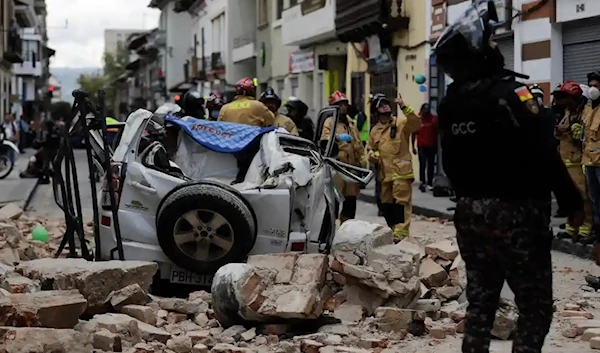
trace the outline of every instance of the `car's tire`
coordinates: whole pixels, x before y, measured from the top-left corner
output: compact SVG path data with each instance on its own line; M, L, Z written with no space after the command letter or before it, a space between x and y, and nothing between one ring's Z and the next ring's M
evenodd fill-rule
M256 226L254 216L247 202L239 195L225 187L209 183L197 183L183 186L168 194L162 202L158 212L156 228L159 244L166 255L173 263L184 269L199 273L214 273L225 264L237 262L243 262L254 245L256 240ZM192 256L191 251L199 252L205 246L211 254L217 254L219 258L201 259ZM183 219L184 215L189 218L189 214L195 215L202 223L203 231L193 228L190 222ZM206 217L212 215L214 217L221 216L220 221L226 223L212 230ZM186 238L194 237L193 241L188 241L180 246L176 240L180 239L180 233L187 233ZM210 244L200 246L199 239ZM225 250L221 244L229 244L229 249ZM217 240L221 241L219 245L212 242ZM186 248L189 252L183 251L182 247ZM191 237L188 233L195 233ZM208 236L206 230L211 232Z

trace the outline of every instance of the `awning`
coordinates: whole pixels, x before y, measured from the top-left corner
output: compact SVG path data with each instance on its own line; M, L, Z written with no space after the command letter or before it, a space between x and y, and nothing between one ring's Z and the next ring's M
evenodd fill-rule
M118 83L124 83L130 76L131 78L132 72L130 71L126 71L119 75L113 82L113 84Z
M46 57L51 57L55 55L56 51L53 49L46 46L43 47L44 55Z
M147 43L150 32L139 34L138 34L129 41L128 45L128 49L131 50L136 50L142 46Z
M141 62L140 59L138 59L134 61L127 64L125 68L126 70L135 71L141 66Z
M169 92L174 93L184 93L186 92L195 86L195 85L186 81L183 81L169 88Z

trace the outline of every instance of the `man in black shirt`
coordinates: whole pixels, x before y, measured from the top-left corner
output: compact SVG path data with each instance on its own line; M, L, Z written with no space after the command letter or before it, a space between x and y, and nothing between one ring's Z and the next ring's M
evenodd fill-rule
M434 48L438 66L453 79L438 110L440 131L442 135L443 167L452 184L457 196L457 205L454 218L459 248L467 269L467 297L469 304L465 321L465 332L462 349L463 353L487 353L500 293L506 280L514 293L520 316L513 345L513 353L540 353L551 323L553 312L550 213L551 191L555 194L559 204L570 216L570 223L582 224L582 198L571 179L555 148L550 145L545 126L547 122L540 116L540 107L527 87L514 79L520 74L504 69L504 59L496 44L489 40L494 31L492 23L498 20L493 0L476 0L442 35Z

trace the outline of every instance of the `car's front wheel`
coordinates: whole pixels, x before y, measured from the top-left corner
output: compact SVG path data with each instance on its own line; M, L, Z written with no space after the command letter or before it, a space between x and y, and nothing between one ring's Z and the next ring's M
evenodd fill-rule
M253 215L247 204L240 196L225 188L212 184L191 184L182 187L171 194L164 200L158 214L157 221L157 234L159 243L168 258L179 267L198 273L214 273L223 265L234 262L243 262L256 241L256 227Z

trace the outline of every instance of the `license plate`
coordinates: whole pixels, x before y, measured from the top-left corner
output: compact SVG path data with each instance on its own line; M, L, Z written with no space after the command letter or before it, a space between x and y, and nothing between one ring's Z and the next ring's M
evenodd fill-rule
M200 274L193 272L181 269L176 268L172 268L170 275L170 283L183 284L203 286L211 286L214 274Z

